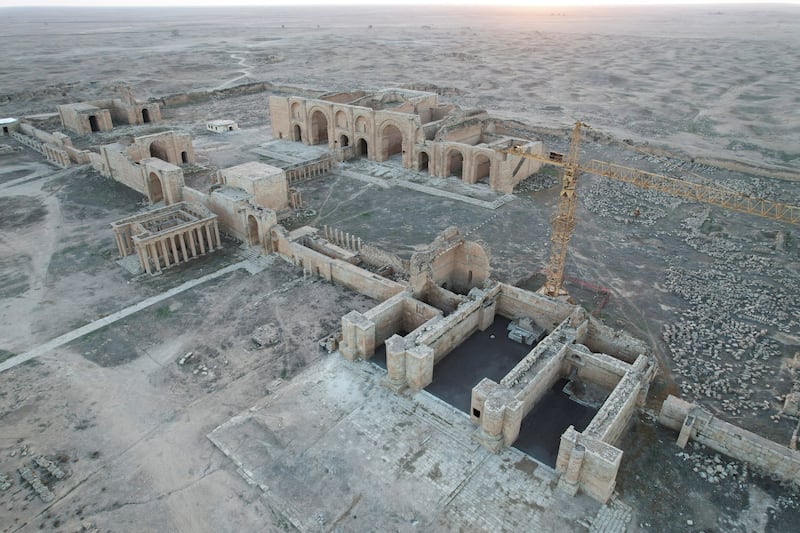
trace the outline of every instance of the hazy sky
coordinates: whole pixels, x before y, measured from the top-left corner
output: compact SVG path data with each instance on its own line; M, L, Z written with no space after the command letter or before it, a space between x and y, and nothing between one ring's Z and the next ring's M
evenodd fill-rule
M376 5L383 4L449 4L472 5L518 5L541 6L590 5L609 5L632 4L648 5L679 4L747 4L786 3L799 4L800 0L786 0L775 2L766 2L762 0L493 0L327 0L135 0L0 0L0 7L17 6L136 6L200 6L267 5L293 5L304 4L327 5L360 4Z

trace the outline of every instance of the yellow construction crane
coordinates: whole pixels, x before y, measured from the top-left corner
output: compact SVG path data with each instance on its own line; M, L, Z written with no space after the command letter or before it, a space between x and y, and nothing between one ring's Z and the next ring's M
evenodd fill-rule
M577 205L576 187L578 174L586 172L614 180L633 184L642 188L655 190L686 199L718 206L737 211L800 225L800 208L768 200L753 197L723 188L695 183L601 161L593 160L584 165L580 163L581 128L589 128L585 123L576 122L571 135L571 141L567 155L555 152L544 155L530 153L517 146L498 150L499 152L562 167L562 183L557 211L552 220L550 260L545 270L547 280L539 292L552 297L567 296L563 284L567 247L576 224L575 213Z

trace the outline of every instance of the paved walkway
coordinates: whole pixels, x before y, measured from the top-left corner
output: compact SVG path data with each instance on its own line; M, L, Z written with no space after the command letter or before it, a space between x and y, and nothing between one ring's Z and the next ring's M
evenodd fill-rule
M231 272L241 269L247 269L252 261L246 260L228 266L209 274L186 282L163 293L146 299L140 302L57 337L26 352L10 358L0 364L0 373L44 354L52 350L140 311L208 281L221 277Z

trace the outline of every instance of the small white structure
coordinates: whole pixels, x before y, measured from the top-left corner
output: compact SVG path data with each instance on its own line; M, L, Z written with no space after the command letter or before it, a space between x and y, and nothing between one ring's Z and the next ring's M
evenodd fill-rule
M219 133L224 133L232 131L239 130L238 123L232 120L212 120L207 123L207 129L212 132Z
M10 135L11 132L17 130L19 122L16 118L0 118L0 129L3 135Z

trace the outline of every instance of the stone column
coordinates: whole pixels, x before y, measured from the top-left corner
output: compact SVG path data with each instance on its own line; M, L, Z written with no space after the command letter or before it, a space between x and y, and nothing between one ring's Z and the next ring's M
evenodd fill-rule
M405 358L406 354L405 345L405 340L396 334L385 341L387 372L387 376L386 385L391 389L398 392L406 387L406 363Z
M416 346L406 351L406 379L409 387L415 390L421 390L432 382L434 354L433 349L427 346Z
M169 268L171 265L169 258L169 254L166 242L166 238L162 238L162 239L158 241L159 244L163 253L165 265L165 268Z
M187 236L189 240L191 253L193 258L197 257L197 253L196 249L194 231L190 228L186 233Z
M581 444L576 444L570 456L569 462L564 477L566 483L573 486L578 484L580 472L585 454L585 447Z
M186 241L185 243L184 233L180 233L177 237L179 238L181 248L184 260L184 261L188 261L190 258L187 252Z
M169 243L170 241L172 251L173 253L173 257L175 264L179 264L181 262L180 261L175 241L175 235L171 235L173 236L168 237Z
M147 246L140 246L136 249L138 254L142 268L149 274L151 274L151 270L150 266L149 257Z
M210 252L214 250L213 240L211 232L211 225L212 224L208 223L204 225L206 233L206 234L208 238L209 249L209 253Z
M202 255L206 254L204 240L203 242L202 228L194 228L197 232L198 242L200 249L200 254Z
M217 219L216 221L216 218L212 223L216 240L216 244L218 248L221 248L221 242Z
M156 269L159 273L161 270L160 260L159 256L157 246L155 242L152 243L148 245L151 247L150 254L153 259L155 263Z
M127 255L126 251L123 246L123 245L119 231L116 228L114 231L115 241L118 247L118 250L120 257L124 257Z

